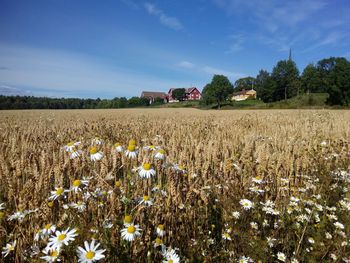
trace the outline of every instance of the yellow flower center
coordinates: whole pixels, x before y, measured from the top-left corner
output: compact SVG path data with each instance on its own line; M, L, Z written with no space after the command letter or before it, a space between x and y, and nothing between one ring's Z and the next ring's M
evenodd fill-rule
M114 146L117 147L121 146L121 144L119 143L115 143Z
M74 142L70 142L66 145L69 146L73 146L74 144Z
M47 203L48 207L52 208L54 204L54 203L55 202L51 201Z
M159 148L158 153L163 154L165 154L165 150L161 149L160 150Z
M90 150L90 154L92 154L92 155L97 153L97 148L96 147L92 147Z
M66 238L66 234L62 234L58 235L58 241L62 241Z
M136 143L136 140L132 139L130 140L129 141L129 146L134 145L135 147Z
M115 182L115 187L119 188L121 185L121 181L119 180Z
M75 187L79 187L81 184L81 180L74 180L73 183L74 188Z
M158 236L155 241L156 244L159 245L163 244L162 239L161 240Z
M158 227L160 230L164 230L164 225L163 224L159 224Z
M184 170L185 169L184 166L180 165L178 168L180 169L178 170Z
M144 195L143 198L144 201L149 201L150 199L151 198L147 195Z
M132 225L128 227L127 230L128 233L133 234L136 230L134 226Z
M5 213L4 212L0 212L0 219L3 219L5 215Z
M87 258L85 259L90 259L90 260L94 258L95 254L94 252L90 251L87 252L85 257Z
M13 251L14 250L14 246L12 245L11 244L8 248L9 251Z
M130 145L129 143L128 150L129 151L131 152L135 151L135 145Z
M51 252L50 256L53 257L57 257L58 256L58 252L59 251L55 250Z
M128 215L127 214L124 218L124 223L126 223L130 224L132 221L132 216Z
M47 224L43 227L47 230L49 230L50 229L52 225L51 224Z
M64 189L62 188L58 188L56 191L56 195L58 196L62 194L64 191Z
M144 163L143 165L143 169L146 170L150 170L151 166L152 165L148 163Z
M173 261L174 260L170 259L169 258L168 263L173 263Z
M227 238L229 238L230 237L228 233L224 233L224 237Z

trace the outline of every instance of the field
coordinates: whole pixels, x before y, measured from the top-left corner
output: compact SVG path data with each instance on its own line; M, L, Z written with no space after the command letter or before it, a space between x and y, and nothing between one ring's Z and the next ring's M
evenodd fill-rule
M0 243L3 262L53 262L57 259L65 262L214 262L350 262L350 146L350 111L310 110L203 111L192 109L135 109L131 110L0 111Z

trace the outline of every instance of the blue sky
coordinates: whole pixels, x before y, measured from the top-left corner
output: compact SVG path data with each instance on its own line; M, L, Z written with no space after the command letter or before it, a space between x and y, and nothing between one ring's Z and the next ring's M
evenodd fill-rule
M331 56L342 56L350 58L350 2L346 0L295 0L291 1L269 0L156 0L152 1L134 0L34 0L0 0L0 92L55 97L105 98L138 96L143 90L166 91L170 88L195 86L201 89L209 82L214 74L224 74L233 82L238 78L248 76L256 76L261 68L271 71L277 61L288 57L289 48L292 48L293 57L300 71L309 63Z

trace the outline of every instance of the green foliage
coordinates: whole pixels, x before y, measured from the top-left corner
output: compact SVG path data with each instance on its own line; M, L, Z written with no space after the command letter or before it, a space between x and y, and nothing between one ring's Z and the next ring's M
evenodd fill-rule
M274 99L273 95L275 87L275 83L270 74L270 73L265 70L260 70L259 74L257 75L255 84L255 88L257 92L257 98L262 100L265 102L270 102L274 101Z
M214 75L212 81L204 87L202 94L203 96L203 100L208 104L213 102L217 102L218 108L220 108L222 103L227 100L228 96L233 92L233 86L226 76L220 75Z
M172 92L172 95L174 99L181 101L183 101L185 99L186 95L186 89L184 88L176 88L178 89L174 89Z
M256 79L252 77L244 77L246 78L241 78L235 81L235 85L234 86L236 90L249 89L250 89L254 86L255 86Z

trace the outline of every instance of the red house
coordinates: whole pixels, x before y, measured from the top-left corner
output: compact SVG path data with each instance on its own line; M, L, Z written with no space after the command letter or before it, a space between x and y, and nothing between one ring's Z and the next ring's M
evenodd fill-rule
M201 94L199 90L195 87L190 87L192 88L185 88L186 95L185 100L200 100L201 98ZM174 102L178 101L172 96L172 93L175 88L170 88L168 92L168 102Z

